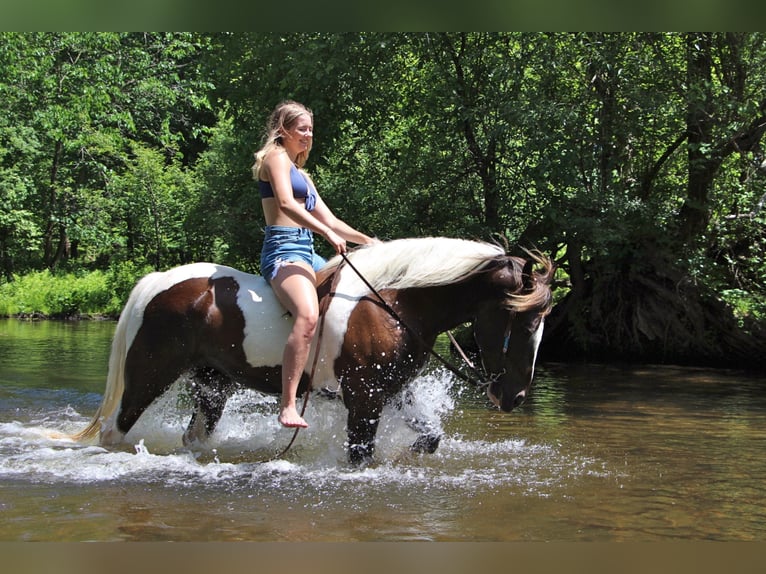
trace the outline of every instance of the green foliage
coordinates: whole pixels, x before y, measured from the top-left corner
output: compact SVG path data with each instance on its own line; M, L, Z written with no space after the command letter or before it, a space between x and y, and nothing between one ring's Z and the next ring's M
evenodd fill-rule
M84 315L94 315L104 313L111 296L107 283L107 274L101 271L97 271L84 274L53 274L47 270L16 277L10 282L0 284L0 316L27 315L41 315L51 317L70 317Z
M138 33L3 33L0 37L0 63L4 71L0 84L0 98L8 128L5 139L11 142L13 152L0 156L0 168L11 169L30 191L19 209L32 213L33 219L27 224L39 230L35 266L53 268L73 259L99 266L112 257L114 247L132 241L113 220L124 206L124 197L115 196L109 187L130 172L142 169L143 157L135 158L136 150L149 149L170 167L195 158L210 108L206 100L208 85L199 78L198 55L204 48L204 38L190 34ZM154 232L150 257L155 264L162 264L167 252L177 249L172 238L167 246ZM6 276L27 246L7 243ZM160 211L175 211L175 205L157 206L149 215L152 224L158 221ZM164 193L160 192L154 203L158 205Z
M766 303L758 294L754 294L742 289L726 289L721 292L721 298L732 307L735 315L745 326L745 320L749 319L757 321L762 321L766 320Z
M11 281L0 283L0 316L40 316L60 318L88 316L103 316L118 317L131 291L140 278L152 271L151 266L140 266L133 262L113 263L107 271L53 272L46 270L13 277Z
M101 311L103 314L115 317L119 315L136 283L144 276L153 271L149 265L141 266L131 261L125 261L123 262L116 262L111 265L109 270L106 274L106 290L109 295L109 299Z
M157 269L179 264L185 260L184 251L187 245L184 226L192 200L190 175L174 161L167 162L159 151L134 143L126 171L122 174L113 178L109 187L112 197L113 208L111 224L121 227L119 235L125 239L124 251L118 254L129 259L149 262Z
M208 261L225 263L250 271L256 271L254 264L258 261L261 246L260 231L263 225L259 199L252 178L251 169L254 147L252 141L244 141L235 128L233 119L222 112L215 126L210 129L207 149L202 153L195 165L190 194L196 198L189 206L189 212L184 224L189 246L189 259L196 261Z
M766 35L759 33L251 33L0 33L0 106L0 265L5 279L29 270L56 269L112 270L116 309L136 273L204 259L257 272L263 225L260 202L250 170L268 112L282 99L298 99L315 111L315 142L308 165L324 199L341 219L382 238L442 235L488 239L499 237L556 255L564 290L618 274L637 275L659 265L671 265L711 293L719 293L745 316L763 318L766 234L763 187L766 170L761 142L765 127ZM329 247L319 239L316 248L327 256Z

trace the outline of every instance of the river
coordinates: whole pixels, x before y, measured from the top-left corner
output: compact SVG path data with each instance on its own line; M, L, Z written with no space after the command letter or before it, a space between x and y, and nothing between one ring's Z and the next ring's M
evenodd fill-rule
M286 444L293 434L275 424L276 399L248 391L233 396L208 449L194 453L182 447L179 439L190 413L181 384L175 387L128 433L129 444L120 450L81 445L51 437L49 431L72 432L84 427L100 403L114 322L32 322L0 318L0 541L543 541L745 541L766 540L766 374L666 366L621 366L541 364L528 402L510 415L492 409L484 397L435 366L415 382L413 403L405 413L389 408L381 425L377 462L365 469L354 469L344 461L344 409L340 403L312 397L306 416L311 424L284 459L262 462ZM412 455L406 449L415 437L403 421L414 413L442 427L445 437L434 455Z

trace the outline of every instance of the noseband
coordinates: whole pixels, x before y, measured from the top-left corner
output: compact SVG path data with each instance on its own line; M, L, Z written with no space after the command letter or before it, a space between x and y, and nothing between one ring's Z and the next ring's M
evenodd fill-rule
M452 344L458 352L466 365L483 380L481 382L472 380L470 382L480 388L484 388L495 382L506 373L506 368L497 373L491 374L479 370L468 357L450 331L446 332ZM512 318L509 317L503 340L502 353L503 358L506 356L509 348ZM483 350L479 346L480 355L483 355Z

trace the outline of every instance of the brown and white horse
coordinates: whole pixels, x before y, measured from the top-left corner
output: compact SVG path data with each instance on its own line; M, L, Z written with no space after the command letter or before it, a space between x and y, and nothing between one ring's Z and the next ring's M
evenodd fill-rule
M348 412L347 426L350 461L357 463L372 459L375 437L382 409L423 367L439 333L472 321L483 365L491 377L487 395L502 410L508 412L523 401L532 381L545 316L551 307L550 284L554 270L549 259L537 254L525 259L508 255L497 245L451 238L418 238L396 240L358 249L348 254L348 265L338 256L317 274L320 306L326 309L322 328L316 337L299 390L328 388L340 392ZM147 275L136 284L122 313L114 336L103 402L88 427L72 437L79 441L98 440L101 445L118 444L150 404L184 374L189 374L195 409L184 435L184 444L203 442L214 431L229 397L240 386L275 394L281 392L280 363L291 320L262 277L212 263L195 263ZM415 443L432 452L438 444L438 437Z

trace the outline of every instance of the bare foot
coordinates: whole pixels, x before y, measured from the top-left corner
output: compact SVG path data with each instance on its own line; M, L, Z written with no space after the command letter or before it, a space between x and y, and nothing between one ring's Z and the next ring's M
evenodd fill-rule
M298 413L294 407L284 407L281 412L278 418L279 422L285 427L292 428L306 428L309 426L305 421Z

